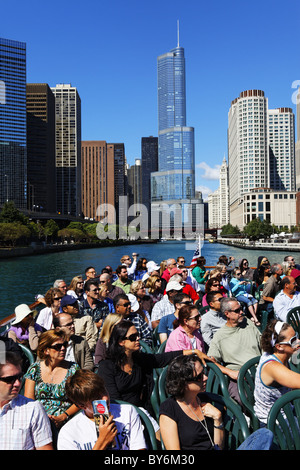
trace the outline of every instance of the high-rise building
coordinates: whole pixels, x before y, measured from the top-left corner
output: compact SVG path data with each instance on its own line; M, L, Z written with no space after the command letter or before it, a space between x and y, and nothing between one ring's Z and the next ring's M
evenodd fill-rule
M19 209L27 209L27 161L26 138L26 43L2 38L0 38L0 205L9 200L14 202Z
M128 191L129 199L129 207L133 204L142 204L142 166L141 159L135 159L135 164L127 167L127 173Z
M184 49L180 47L178 42L177 47L157 58L158 69L158 171L151 174L151 209L152 221L160 227L165 223L171 224L171 229L177 230L177 235L180 236L180 220L185 224L189 224L191 229L195 224L195 216L191 215L201 201L195 199L195 173L194 150L194 128L186 126L186 86ZM172 205L181 208L181 213L179 218L171 212L170 217L166 217L162 210L161 216L154 221L154 215L163 207L167 208Z
M114 168L114 183L113 181L114 189L114 204L117 218L116 222L117 224L119 220L120 204L121 198L127 196L127 187L126 166L126 162L125 147L124 143L107 143L107 157L109 162L113 162ZM110 182L107 183L110 184Z
M295 181L295 123L294 114L291 108L280 108L276 109L268 109L268 127L269 149L270 188L277 190L295 191L296 186Z
M82 212L85 218L98 220L102 218L97 216L97 208L102 205L108 204L115 207L114 178L114 158L108 158L107 151L107 145L106 141L82 141L81 156L82 191ZM115 223L112 212L110 212L107 219L109 223ZM105 215L103 210L102 215Z
M300 87L298 90L296 103L297 131L295 149L295 171L296 177L295 175L296 185L296 191L300 191ZM300 224L300 218L299 216L298 221ZM299 207L299 213L300 211L300 205Z
M50 87L46 84L27 84L27 97L26 101L27 105L27 168L28 190L28 209L52 213L56 213L56 178L55 155L55 99Z
M209 224L209 228L220 228L225 225L229 224L229 194L228 167L225 156L224 156L222 164L220 168L219 187L216 191L208 195Z
M151 198L151 173L158 171L158 137L148 136L150 137L142 137L141 142L141 149L142 171L142 202L147 208L150 214Z
M195 178L194 155L194 128L186 126L186 90L184 49L178 46L169 52L158 57L158 172L152 173L152 202L159 201L168 201L190 199L195 197Z
M69 214L77 217L81 215L81 100L76 87L72 87L71 84L59 84L51 88L55 97L56 119L56 178L57 200L57 212L64 214Z
M265 96L264 92L260 90L248 90L241 93L238 98L232 101L228 116L228 151L229 185L230 223L233 225L239 225L234 215L239 213L238 207L242 202L241 196L252 189L260 187L269 187L269 169L268 146L268 100Z

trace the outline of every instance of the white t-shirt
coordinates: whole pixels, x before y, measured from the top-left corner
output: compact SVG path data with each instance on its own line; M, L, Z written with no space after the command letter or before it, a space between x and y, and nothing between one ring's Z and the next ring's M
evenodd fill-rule
M138 414L132 405L126 405L110 404L110 412L113 416L118 432L116 438L116 450L135 450L146 449L146 443L144 437L142 423ZM57 450L92 450L96 442L97 438L96 428L94 422L85 415L84 410L69 420L60 430L58 437Z

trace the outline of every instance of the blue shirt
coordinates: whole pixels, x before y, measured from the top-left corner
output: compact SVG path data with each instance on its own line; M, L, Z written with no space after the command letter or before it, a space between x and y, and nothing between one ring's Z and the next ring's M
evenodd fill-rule
M165 333L166 333L168 337L173 330L174 329L173 324L174 320L176 320L176 316L172 313L161 318L161 319L158 326L158 334Z

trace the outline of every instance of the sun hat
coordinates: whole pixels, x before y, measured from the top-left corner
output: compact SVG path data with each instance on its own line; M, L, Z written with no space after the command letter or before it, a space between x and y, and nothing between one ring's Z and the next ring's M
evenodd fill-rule
M183 287L179 282L175 281L172 281L168 282L168 283L166 287L166 292L170 291L171 290L178 290L178 291L183 289Z
M29 314L34 313L34 310L31 310L27 304L20 304L15 308L15 312L16 317L11 324L12 325L14 325L20 323L23 319L29 315Z
M131 304L131 309L133 312L137 312L139 310L140 306L138 301L135 295L129 293L127 296Z

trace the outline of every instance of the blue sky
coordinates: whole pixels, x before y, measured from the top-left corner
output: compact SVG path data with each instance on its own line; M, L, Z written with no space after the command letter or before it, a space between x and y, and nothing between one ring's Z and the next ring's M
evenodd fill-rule
M35 0L17 1L1 5L1 37L27 42L27 82L32 83L47 83L51 86L61 83L69 83L77 87L82 101L82 140L105 140L109 142L124 142L128 163L133 165L135 158L141 158L141 137L157 134L157 57L177 45L177 19L180 24L180 45L185 48L186 66L187 124L195 128L196 187L203 190L204 196L218 187L218 169L227 153L227 130L229 105L243 90L256 88L263 90L268 98L270 108L291 107L296 111L292 98L296 81L300 80L299 13L299 0L259 0L246 1L236 0L203 2L199 0L143 0L77 1L53 0L49 3Z

